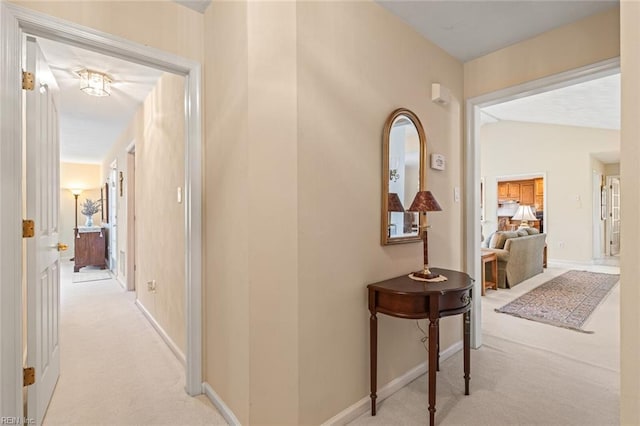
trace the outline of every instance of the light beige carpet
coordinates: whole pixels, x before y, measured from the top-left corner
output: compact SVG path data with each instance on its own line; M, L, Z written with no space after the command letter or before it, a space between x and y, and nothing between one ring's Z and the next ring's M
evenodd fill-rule
M183 367L134 304L134 294L125 292L115 280L86 282L82 285L71 284L72 267L64 262L61 272L61 375L43 425L188 425L227 424L204 395L193 399L184 392L185 379Z
M614 289L592 315L586 325L596 333L586 334L497 313L494 310L555 276L562 274L571 268L550 267L545 272L510 289L489 290L483 300L483 346L471 354L471 395L465 397L461 351L442 363L437 382L436 425L488 425L495 426L528 425L619 425L619 285ZM367 412L354 421L353 425L428 425L427 378L423 375L378 405L378 415L373 417ZM619 273L619 268L593 267L586 268L594 272Z
M73 273L72 278L72 283L79 283L95 281L106 280L110 280L112 277L108 270L90 270L86 271L80 270L79 272Z

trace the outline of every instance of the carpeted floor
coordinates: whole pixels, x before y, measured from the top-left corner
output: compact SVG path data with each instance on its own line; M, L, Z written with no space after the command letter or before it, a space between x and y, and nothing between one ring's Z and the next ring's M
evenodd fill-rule
M553 278L500 308L495 311L530 320L583 332L593 333L582 328L584 324L619 280L619 274L609 274L586 271L571 270Z
M91 282L92 281L108 280L112 278L112 276L109 270L91 269L83 268L78 272L74 272L72 276L72 282L75 283Z
M115 280L86 282L79 285L71 283L72 265L63 262L61 273L61 374L51 402L44 420L44 425L216 425L227 424L205 396L189 397L184 390L185 379L183 367L135 305L133 293L124 291Z

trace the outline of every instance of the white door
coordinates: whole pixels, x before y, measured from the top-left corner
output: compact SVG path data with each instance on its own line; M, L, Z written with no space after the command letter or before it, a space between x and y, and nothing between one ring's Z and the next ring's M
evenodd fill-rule
M34 37L27 37L25 70L33 72L35 76L35 88L31 91L25 91L26 127L26 217L35 221L35 237L27 240L27 365L35 367L36 383L28 388L27 417L35 419L37 426L41 423L53 393L60 371L59 327L60 277L58 244L59 182L59 151L58 114L54 100L57 86Z
M620 251L620 179L617 177L610 177L610 192L611 196L610 215L610 256L618 255Z

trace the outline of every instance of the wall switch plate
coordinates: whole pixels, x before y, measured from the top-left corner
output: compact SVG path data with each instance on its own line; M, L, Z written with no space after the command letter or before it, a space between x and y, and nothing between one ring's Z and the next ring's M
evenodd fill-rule
M460 202L460 189L459 187L455 187L454 190L454 201L456 202Z
M182 203L182 189L183 188L179 187L177 189L177 201L179 204Z

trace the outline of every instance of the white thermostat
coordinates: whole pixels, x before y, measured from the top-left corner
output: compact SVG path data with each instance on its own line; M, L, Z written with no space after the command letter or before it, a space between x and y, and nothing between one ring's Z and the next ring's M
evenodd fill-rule
M445 170L445 156L441 154L438 154L435 153L431 154L431 168L437 170Z

